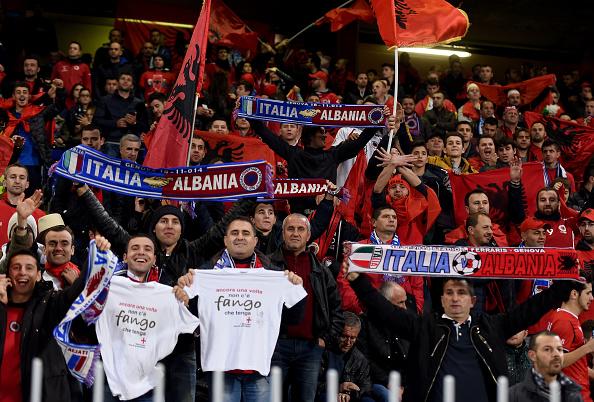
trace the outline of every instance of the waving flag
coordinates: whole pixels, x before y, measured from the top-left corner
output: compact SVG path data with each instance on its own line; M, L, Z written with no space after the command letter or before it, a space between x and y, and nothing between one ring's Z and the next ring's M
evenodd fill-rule
M210 0L205 0L201 13L191 39L184 61L183 66L171 91L164 111L152 140L150 149L143 165L155 168L169 168L185 166L187 162L187 156L194 115L194 101L196 93L200 91L203 79L210 13Z
M258 43L258 34L255 32L247 32L247 28L245 23L228 7L220 0L212 0L212 12L209 27L209 41L215 45L232 47L242 52L249 50L255 55Z
M504 86L494 85L487 85L480 83L476 83L479 87L481 95L487 99L495 103L498 109L498 115L502 115L503 108L507 106L507 94L509 90L514 89L518 90L521 95L520 111L529 110L541 113L546 106L552 104L552 99L549 86L555 85L555 77L552 73L541 77L537 77L524 81Z
M331 32L335 32L341 29L355 20L359 19L369 24L373 23L375 18L372 11L365 0L356 0L352 5L346 8L339 8L333 9L325 14L321 19L315 22L316 25L320 25L326 23L331 23Z
M391 47L406 47L443 44L459 40L465 36L470 24L466 13L454 7L444 0L367 0L376 17L381 36L385 43Z
M540 122L544 124L548 138L556 142L561 147L562 159L564 162L563 167L574 176L576 181L581 181L585 169L594 155L594 129L580 124L532 112L525 112L523 116L528 128L536 122Z

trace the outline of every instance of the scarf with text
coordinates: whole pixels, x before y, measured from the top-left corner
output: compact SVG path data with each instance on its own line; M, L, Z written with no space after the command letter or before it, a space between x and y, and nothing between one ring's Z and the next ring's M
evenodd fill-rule
M365 273L431 276L443 277L464 276L475 278L532 279L566 279L579 280L577 254L574 249L556 248L471 247L449 246L398 246L382 244L364 244L345 242L344 247L349 264L349 272L361 272Z
M361 128L387 126L387 120L383 113L383 105L354 105L300 102L285 102L248 96L241 96L240 101L240 107L233 112L233 121L238 117L282 123L287 123L311 126L336 127L356 127Z
M99 358L100 345L87 345L75 344L70 341L70 332L72 321L80 314L87 325L96 322L105 305L110 280L115 270L118 259L111 251L102 252L98 250L94 240L89 245L88 267L85 288L72 305L66 315L53 331L53 335L61 349L66 363L72 375L79 381L91 387L94 380L94 365Z
M404 120L408 128L409 133L413 136L416 136L421 134L420 125L420 118L417 113L414 112L410 115L406 115L404 116Z
M384 274L382 278L382 282L395 282L401 284L405 281L402 275ZM370 236L370 241L374 244L384 244L379 238L376 233L375 228ZM396 246L400 246L400 240L395 232L393 238L390 244Z
M113 158L90 148L80 145L65 152L53 170L58 175L102 189L134 197L177 200L206 200L229 201L245 197L264 196L272 197L273 192L272 179L272 169L264 160L164 169L154 169L142 166L130 161Z

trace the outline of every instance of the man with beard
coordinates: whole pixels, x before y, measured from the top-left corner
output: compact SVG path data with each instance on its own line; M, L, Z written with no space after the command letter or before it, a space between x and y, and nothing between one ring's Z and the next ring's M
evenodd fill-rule
M468 160L469 164L477 171L481 170L484 166L488 166L491 162L495 163L495 147L494 143L493 138L487 135L482 135L479 139L477 149L479 154L469 159Z
M337 95L327 88L328 79L328 75L322 71L319 71L314 74L308 74L311 79L311 88L317 92L315 93L319 96L321 103L338 104L341 102Z
M543 160L542 149L543 144L547 135L545 127L543 123L539 121L533 123L530 129L531 139L531 144L530 151L541 161Z
M566 177L571 183L571 192L575 192L575 181L572 174L566 171L561 165L559 161L560 155L560 145L550 139L543 142L542 149L543 161L544 181L547 186L552 186L552 182L558 177Z
M431 126L428 120L415 112L415 101L413 95L405 95L402 99L402 105L404 112L404 122L408 125L408 130L413 140L420 140L427 141L429 136L431 133Z
M537 192L537 210L535 214L536 218L541 219L548 222L551 226L547 240L545 244L546 247L563 247L574 248L574 231L578 232L576 219L579 212L569 209L563 203L563 209L560 208L560 200L558 192L552 187L546 187Z
M549 330L558 334L563 346L563 350L564 360L562 364L563 369L563 373L569 377L582 387L580 394L585 402L593 402L590 396L589 369L587 361L587 355L594 352L594 339L590 339L586 344L578 316L583 312L588 310L593 299L592 292L592 277L590 273L585 271L580 271L580 282L572 282L573 288L562 304L553 314L548 325Z
M594 166L589 165L584 169L583 180L579 188L580 189L570 195L567 204L568 207L576 210L581 211L590 195L594 184Z
M524 381L516 385L510 389L509 402L523 402L527 401L536 402L545 402L550 400L550 390L549 386L552 381L558 381L561 388L561 400L567 402L575 402L583 400L579 394L579 386L572 380L560 371L564 362L564 355L562 342L558 335L550 331L541 331L531 337L529 344L529 350L528 355L534 364L534 366L526 375Z
M577 243L575 248L577 252L580 265L580 268L589 272L594 271L594 209L589 208L582 212L582 214L577 218L580 233L582 237Z

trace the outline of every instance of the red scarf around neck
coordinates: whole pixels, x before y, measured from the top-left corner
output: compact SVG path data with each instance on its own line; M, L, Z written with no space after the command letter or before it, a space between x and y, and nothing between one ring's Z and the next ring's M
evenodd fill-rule
M64 285L64 279L61 275L62 271L66 268L73 268L80 276L80 271L76 265L69 261L69 262L59 266L54 266L49 263L50 262L46 263L46 265L45 269L50 275L59 279L61 286L62 290L65 286Z
M44 108L44 107L31 104L28 104L21 113L21 117L17 118L8 110L9 120L4 131L4 135L11 137L19 123L22 123L23 127L26 132L30 132L30 126L27 121L41 112Z

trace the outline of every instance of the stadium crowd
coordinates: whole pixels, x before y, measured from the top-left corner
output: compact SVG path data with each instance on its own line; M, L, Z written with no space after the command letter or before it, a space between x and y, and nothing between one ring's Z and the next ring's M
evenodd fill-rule
M525 65L505 71L505 82L496 83L491 65L466 66L453 54L447 66L436 64L425 74L418 73L408 53L400 53L396 84L395 66L389 62L368 71L353 71L349 62L305 49L292 49L290 42L264 43L251 59L232 49L213 46L205 74L190 150L190 167L232 161L210 152L215 148L203 132L260 140L276 154L276 177L327 179L329 192L317 196L270 202L247 198L232 203L198 201L190 212L160 200L135 198L47 174L61 152L81 144L112 157L140 164L156 133L177 75L171 72L171 55L159 30L153 30L137 56L124 47L125 33L113 28L107 43L96 51L92 64L77 41L72 41L64 54L26 55L17 73L1 74L0 119L3 142L11 141L12 154L4 172L0 220L0 401L30 400L31 360L39 356L44 364L43 401L90 401L90 392L71 375L52 332L84 287L90 239L102 250L111 249L122 261L115 275L148 287L154 282L173 288L172 293L196 316L208 289L189 295L200 275L202 270L259 268L286 273L289 285L306 290L300 297L292 286L282 296L277 321L264 324L275 340L244 335L259 347L234 349L235 338L214 338L197 329L193 334L173 328L169 340L151 339L157 344L173 344L161 359L166 369L166 401L208 401L212 368L218 356L209 352L216 342L249 359L267 355L266 370L245 369L240 363L225 372L225 401L266 401L270 399L269 367L282 367L285 401L326 401L326 371L339 370L339 401L388 401L390 371L397 370L403 375L402 396L405 401L442 401L445 375L456 377L456 400L495 401L498 376L508 376L511 400L548 401L551 380L560 381L563 401L591 401L594 314L588 311L592 298L592 264L594 260L594 162L573 172L563 167L572 159L564 151L569 147L540 120L528 125L524 116L546 101L547 115L593 128L592 72L569 71L557 75L557 85L546 86L531 100L512 84L533 82L551 73L547 66ZM446 278L348 273L342 246L345 241L373 244L491 247L570 248L577 250L581 281ZM288 102L385 105L389 126L365 129L306 126L232 117L239 98L248 95ZM152 388L130 398L134 385L124 372L140 352L127 349L108 374L104 400L152 400ZM349 184L350 174L362 157L366 163L352 199L353 215L348 220L332 190ZM451 180L452 175L478 175L480 184L455 200ZM104 331L74 323L70 335L83 343L96 344ZM509 86L506 104L481 94L481 86ZM529 162L540 164L536 172L522 167ZM117 347L104 340L102 354ZM393 146L388 150L389 132L394 131ZM145 352L157 356L157 345ZM130 298L138 297L131 286Z

